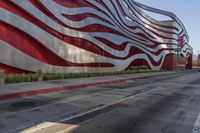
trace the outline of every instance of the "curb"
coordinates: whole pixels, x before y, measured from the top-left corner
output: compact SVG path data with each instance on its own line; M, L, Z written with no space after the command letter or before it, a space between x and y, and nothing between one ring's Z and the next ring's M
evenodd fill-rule
M105 81L92 83L88 83L76 85L64 86L53 88L40 89L28 91L12 93L0 95L0 101L12 99L19 98L23 98L33 96L45 94L54 93L63 91L79 89L81 88L94 87L106 85L110 85L115 83L119 83L123 82L136 80L148 78L162 76L168 75L172 75L175 73L171 73L169 74L161 74L157 75L149 76L134 78L121 79L117 80Z

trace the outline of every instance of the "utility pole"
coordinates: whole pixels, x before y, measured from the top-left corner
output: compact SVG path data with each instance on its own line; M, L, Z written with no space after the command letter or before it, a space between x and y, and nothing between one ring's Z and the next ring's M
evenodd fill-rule
M197 68L199 68L199 51L198 49L197 61Z

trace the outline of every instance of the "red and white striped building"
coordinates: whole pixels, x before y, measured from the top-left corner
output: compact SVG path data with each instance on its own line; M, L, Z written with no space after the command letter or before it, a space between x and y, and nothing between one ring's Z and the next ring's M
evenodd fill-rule
M184 26L178 18L172 13L143 5L132 0L45 0L0 0L0 68L7 73L21 73L36 72L39 70L49 73L60 72L107 72L120 71L124 70L130 66L147 65L154 69L166 69L173 70L176 66L176 49L180 46L180 55L179 64L184 68L192 69L192 48L188 43L189 38ZM159 21L149 16L145 11L152 12L170 17L170 21Z

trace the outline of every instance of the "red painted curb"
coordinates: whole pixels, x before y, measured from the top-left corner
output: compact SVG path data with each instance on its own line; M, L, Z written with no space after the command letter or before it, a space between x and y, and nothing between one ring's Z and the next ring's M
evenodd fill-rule
M0 100L5 100L17 98L23 98L25 97L38 95L45 94L53 93L62 91L78 89L83 88L95 86L99 86L108 85L116 83L119 83L131 80L134 80L147 78L161 76L170 75L168 74L163 74L159 75L150 76L135 78L131 78L116 80L100 82L92 83L81 84L77 85L65 86L53 88L40 89L36 90L28 91L13 93L6 94L0 95Z

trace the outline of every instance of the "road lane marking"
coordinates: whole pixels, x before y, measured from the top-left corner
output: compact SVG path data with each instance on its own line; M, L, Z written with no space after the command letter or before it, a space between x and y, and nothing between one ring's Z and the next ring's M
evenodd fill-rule
M192 133L200 133L200 114L199 114L196 120L192 130Z
M63 123L70 120L86 115L87 115L96 111L100 110L113 106L117 104L122 103L133 98L137 97L146 93L148 93L157 89L161 89L163 87L158 87L154 88L150 89L152 90L148 90L144 92L138 93L140 94L133 95L123 99L113 102L107 105L101 106L91 110L78 114L75 115L70 117L67 117L59 121L53 123L51 122L47 123L43 123L35 126L28 129L26 129L20 132L21 133L35 133L39 132L39 131L47 128L52 126L56 126L59 123ZM65 128L64 130L66 130Z

